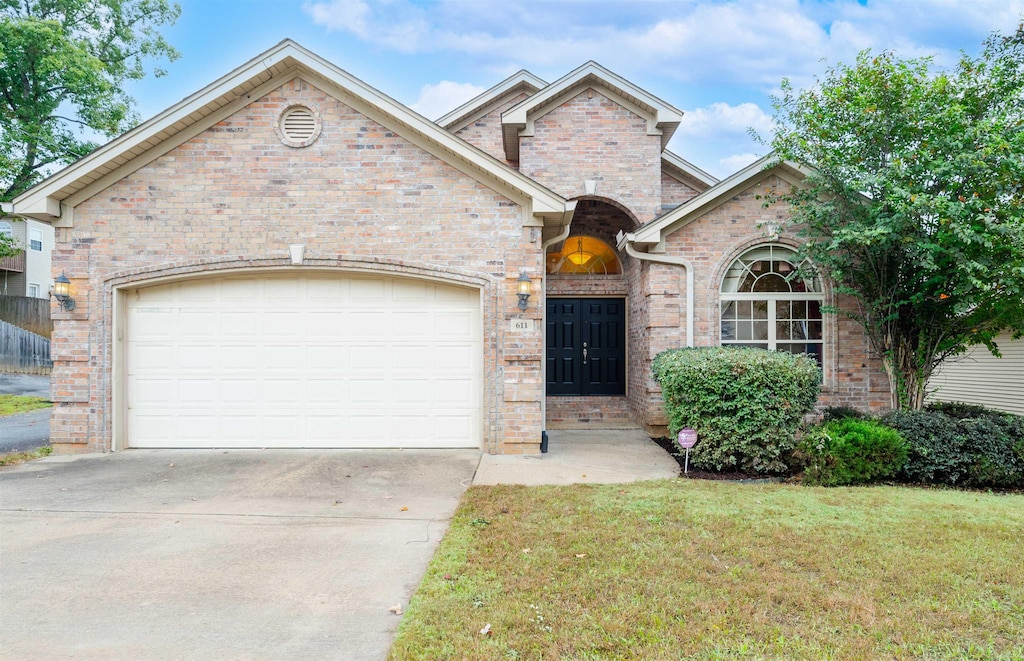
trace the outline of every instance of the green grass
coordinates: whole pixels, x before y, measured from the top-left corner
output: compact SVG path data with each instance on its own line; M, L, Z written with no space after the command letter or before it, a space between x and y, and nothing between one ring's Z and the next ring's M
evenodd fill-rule
M42 398L30 396L16 395L0 395L0 416L4 416L52 406L52 402Z
M465 497L401 623L390 659L911 659L1024 659L1024 496L888 487L823 489L784 485L748 485L690 480L674 480L626 485L554 487L472 487ZM489 622L492 634L479 632Z
M18 464L51 455L52 451L52 446L44 446L33 450L4 453L0 453L0 467Z

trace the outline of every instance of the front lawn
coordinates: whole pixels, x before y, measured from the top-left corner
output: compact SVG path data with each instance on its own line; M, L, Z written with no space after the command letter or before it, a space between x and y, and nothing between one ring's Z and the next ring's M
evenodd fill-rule
M33 396L15 395L0 395L0 416L4 416L52 406L51 402L45 399Z
M468 491L401 624L390 659L566 659L793 658L820 659L939 658L1024 659L1024 496L890 487L824 489L772 484L759 485L673 480L622 485L555 487L473 487Z

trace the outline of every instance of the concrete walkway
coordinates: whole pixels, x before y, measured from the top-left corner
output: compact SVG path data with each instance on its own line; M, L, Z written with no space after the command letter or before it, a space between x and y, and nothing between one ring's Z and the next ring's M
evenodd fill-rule
M517 484L530 485L559 485L579 483L620 483L678 477L679 464L639 428L626 429L549 430L549 453L535 456L495 455L483 455L473 481L473 485Z

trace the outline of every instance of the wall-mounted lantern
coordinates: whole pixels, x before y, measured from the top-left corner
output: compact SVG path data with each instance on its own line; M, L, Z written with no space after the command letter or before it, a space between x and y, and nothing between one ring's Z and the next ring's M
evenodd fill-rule
M525 311L528 305L528 301L532 291L532 281L525 271L521 273L518 279L518 288L517 292L518 302L518 306L521 311Z
M53 295L57 300L62 310L67 311L72 311L75 307L75 301L70 294L70 282L63 271L54 281Z

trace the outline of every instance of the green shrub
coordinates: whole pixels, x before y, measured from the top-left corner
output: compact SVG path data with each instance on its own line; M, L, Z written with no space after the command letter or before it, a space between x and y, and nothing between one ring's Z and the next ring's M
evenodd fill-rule
M901 432L910 446L910 454L902 476L908 481L976 487L995 487L1008 488L1024 486L1024 417L991 410L980 406L958 403L932 405L921 411L894 411L883 418L885 424Z
M908 444L908 460L901 473L901 478L913 482L954 485L962 484L967 468L967 458L964 448L965 440L958 428L957 421L949 416L935 411L924 410L920 411L892 411L881 419L882 423L900 432Z
M851 418L854 419L868 419L870 416L866 413L852 407L846 406L837 406L833 407L827 407L822 410L823 422L827 422Z
M820 390L821 373L815 361L809 357L755 349L723 347L671 349L658 355L653 362L654 377L661 386L672 433L690 426L698 432L698 443L691 452L691 465L708 470L737 470L758 474L787 473L789 456L795 444L794 435L804 416L812 410Z
M797 454L807 463L803 480L805 484L818 484L826 486L861 484L896 475L906 462L908 454L907 443L897 431L876 421L847 418L825 423L812 429L800 443Z

